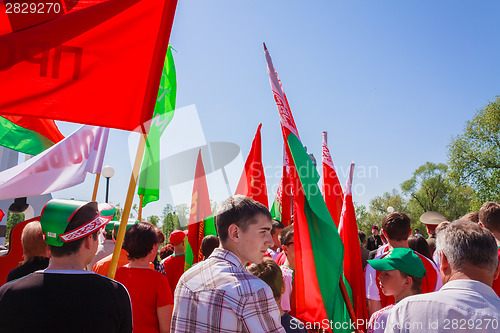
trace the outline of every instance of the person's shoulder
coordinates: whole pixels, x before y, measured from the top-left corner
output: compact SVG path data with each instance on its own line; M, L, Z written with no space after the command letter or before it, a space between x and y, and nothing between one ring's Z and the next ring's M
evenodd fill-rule
M43 281L43 275L39 273L31 273L31 274L17 278L13 280L9 281L0 287L0 296L8 290L14 290L20 288L24 288L24 286L32 284L37 282L38 281Z

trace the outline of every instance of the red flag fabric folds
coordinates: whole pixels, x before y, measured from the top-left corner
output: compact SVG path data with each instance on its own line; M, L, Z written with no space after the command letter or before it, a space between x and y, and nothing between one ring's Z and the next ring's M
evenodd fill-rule
M350 172L345 188L345 193L341 217L339 227L339 233L345 249L344 256L343 267L344 275L352 290L353 307L358 321L365 323L369 318L367 312L365 286L361 255L360 244L358 233L358 229L352 197L352 183L354 168L354 163L351 163ZM363 329L363 325L359 325L358 329Z
M262 124L259 124L256 134L252 143L252 146L246 161L244 169L236 190L234 195L241 194L251 198L259 202L268 207L268 200L265 175L262 161L261 130Z
M0 114L32 116L130 130L147 131L143 124L151 118L153 112L177 1L173 0L127 0L57 1L49 8L45 1L32 1L44 9L34 14L17 14L10 6L10 1L5 4L5 12L0 14L0 92Z
M193 256L192 265L204 259L201 251L201 243L205 235L204 220L208 217L212 215L208 189L205 172L202 159L201 150L200 150L198 155L196 167L195 176L193 187L191 207L189 220L188 235L188 241L192 250Z

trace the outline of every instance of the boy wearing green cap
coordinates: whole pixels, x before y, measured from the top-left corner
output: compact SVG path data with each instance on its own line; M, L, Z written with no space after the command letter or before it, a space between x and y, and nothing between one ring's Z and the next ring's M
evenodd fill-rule
M388 255L380 259L368 260L368 263L375 269L381 272L378 278L383 293L387 296L394 296L396 303L409 296L421 293L422 279L426 272L424 264L417 254L412 250L407 248L394 248ZM373 313L369 321L367 333L382 333L385 329L388 315L394 304L391 304Z
M0 332L114 332L132 333L132 318L130 300L127 291L123 285L107 278L85 270L86 266L94 256L98 246L97 233L109 220L99 215L97 203L68 200L53 199L43 208L40 221L45 241L49 246L52 254L49 265L45 271L37 271L27 276L4 285L0 289Z

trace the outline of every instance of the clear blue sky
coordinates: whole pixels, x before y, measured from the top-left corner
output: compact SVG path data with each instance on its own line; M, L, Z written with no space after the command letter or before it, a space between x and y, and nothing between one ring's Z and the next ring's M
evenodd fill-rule
M270 168L279 168L282 157L282 138L277 110L271 92L262 43L266 42L288 98L302 141L321 163L321 132L327 130L333 159L343 186L350 162L355 161L354 201L367 205L372 198L399 186L402 181L409 179L416 168L426 162L447 162L447 145L452 137L461 133L466 120L471 119L476 111L500 94L500 69L498 65L500 21L500 1L346 1L318 0L310 1L260 0L246 1L224 0L179 0L170 42L178 52L174 53L178 82L177 108L195 103L207 142L231 142L240 146L245 159L258 124L262 121L263 163ZM117 172L111 180L110 201L124 203L131 168L127 151L128 132L112 130L105 163L113 166ZM94 180L90 174L85 183L74 188L55 193L55 197L90 197ZM162 202L145 210L145 215L161 214L161 207L169 200L163 195ZM69 134L76 126L59 123L63 134ZM268 179L270 187L278 183L278 176ZM102 181L99 199L104 200L104 185ZM276 195L270 191L270 200Z

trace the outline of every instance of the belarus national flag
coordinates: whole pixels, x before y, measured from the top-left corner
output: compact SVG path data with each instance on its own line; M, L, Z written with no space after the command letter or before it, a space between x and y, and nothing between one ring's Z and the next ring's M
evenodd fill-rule
M32 155L37 155L65 138L59 131L54 120L40 118L11 115L0 116L0 145L19 152Z
M309 156L300 141L295 123L267 49L265 47L265 52L272 91L278 108L283 136L289 160L290 179L293 186L293 211L295 255L296 267L294 279L294 288L296 309L295 314L300 320L310 323L335 323L340 324L340 329L335 329L336 332L349 332L349 318L339 285L342 274L343 246L338 232L319 189L318 183L319 175ZM326 325L319 328L331 331L331 327Z

